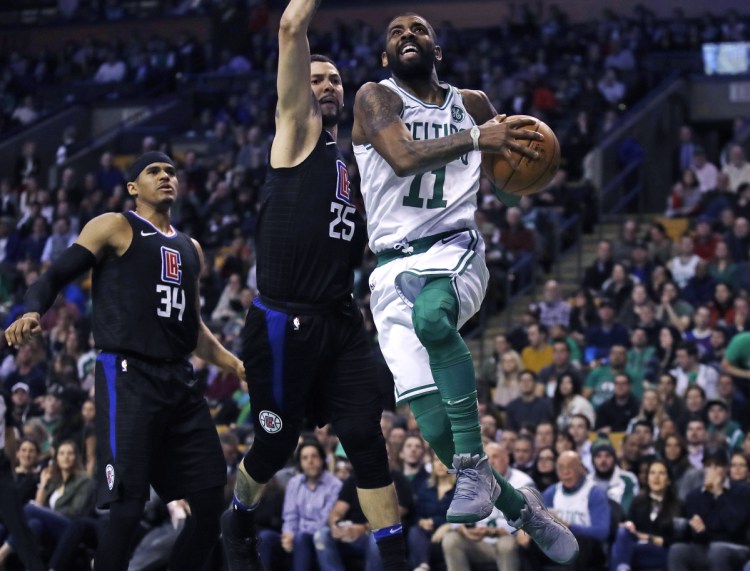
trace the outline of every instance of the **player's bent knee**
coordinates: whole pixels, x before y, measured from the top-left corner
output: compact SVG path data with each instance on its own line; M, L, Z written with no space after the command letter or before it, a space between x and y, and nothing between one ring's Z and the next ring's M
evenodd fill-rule
M334 421L334 428L357 476L358 487L365 489L375 489L387 486L392 482L389 471L385 442L380 425L380 415L376 414L365 419L361 417L341 418Z
M427 348L431 346L440 345L451 339L456 333L456 329L452 323L449 314L441 306L440 302L443 296L431 295L427 292L422 292L415 301L412 313L412 322L417 336L421 343Z

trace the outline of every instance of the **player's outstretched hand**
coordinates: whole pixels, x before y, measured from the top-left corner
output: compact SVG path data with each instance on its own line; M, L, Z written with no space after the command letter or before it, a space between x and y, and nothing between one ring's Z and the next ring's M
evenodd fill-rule
M531 159L538 159L538 152L532 150L526 140L543 140L543 134L523 128L535 124L535 120L531 118L507 119L506 115L498 115L480 126L479 148L483 152L501 154L517 168L516 162L511 155L514 152Z
M40 322L41 316L35 312L31 312L23 315L11 324L5 331L5 338L8 345L18 347L35 335L40 334L42 330Z

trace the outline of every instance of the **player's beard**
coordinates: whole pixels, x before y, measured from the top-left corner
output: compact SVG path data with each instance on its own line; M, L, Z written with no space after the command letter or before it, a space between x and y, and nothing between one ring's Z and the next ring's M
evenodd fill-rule
M338 105L337 105L334 112L322 112L322 123L324 128L331 128L337 126L340 118L340 109Z
M433 54L426 54L422 52L420 46L420 56L417 61L403 62L397 53L394 58L389 56L389 63L392 73L397 77L404 80L424 80L430 78L434 69L436 60Z

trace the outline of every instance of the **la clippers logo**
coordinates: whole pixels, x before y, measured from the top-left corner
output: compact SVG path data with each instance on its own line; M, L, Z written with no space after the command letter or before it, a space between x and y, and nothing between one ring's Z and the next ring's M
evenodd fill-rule
M350 190L350 185L347 168L344 162L340 160L337 160L337 186L336 197L348 204L352 204Z
M162 269L161 276L162 281L181 285L182 270L181 269L181 256L179 251L168 248L164 246L161 246Z
M105 470L106 478L108 487L110 491L113 489L114 485L115 476L115 472L114 468L111 464L107 464Z
M277 414L267 410L264 410L259 413L259 420L262 427L265 431L271 434L276 433L280 431L282 427L282 423L281 419Z

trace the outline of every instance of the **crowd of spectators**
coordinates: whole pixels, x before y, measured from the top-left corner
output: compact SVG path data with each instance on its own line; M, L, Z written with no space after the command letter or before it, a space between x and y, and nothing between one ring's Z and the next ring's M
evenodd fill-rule
M597 257L574 292L551 280L517 326L496 337L493 358L479 365L481 424L491 465L515 486L534 484L577 536L583 550L577 568L590 569L610 563L615 571L644 566L681 570L705 559L717 569L737 568L750 557L746 537L749 523L748 466L750 415L750 221L750 169L741 146L729 145L718 157L708 157L687 126L675 162L682 175L670 198L670 216L696 215L676 241L659 222L643 228L625 219L619 239L598 243ZM646 51L691 48L708 39L739 39L747 33L738 15L689 21L679 14L663 23L641 8L633 19L612 14L597 22L574 26L556 9L538 23L529 12L498 28L466 32L441 24L438 34L447 56L442 76L452 83L485 89L499 110L542 116L554 125L563 143L565 165L545 191L510 208L496 199L487 180L481 182L477 223L486 241L491 282L486 304L491 314L504 306L512 266L525 259L550 263L556 223L570 214L590 215L581 209L593 191L584 178L583 157L645 86L635 62ZM198 98L193 128L182 135L208 145L179 154L179 196L173 208L174 225L201 241L210 267L201 280L203 317L226 345L237 351L244 315L255 294L253 235L273 118L275 34L260 29L245 52L219 51L217 62L188 35L172 42L162 38L106 45L86 39L59 54L12 54L0 63L0 100L5 121L34 122L38 89L75 78L101 82L144 81L151 73L252 72L241 91ZM18 349L0 348L0 379L23 437L17 455L18 485L29 504L27 516L56 570L73 569L87 554L79 545L93 546L107 514L92 512L90 492L94 468L93 343L88 322L87 279L70 285L43 319L44 336ZM54 156L39 157L33 142L25 143L13 173L0 179L0 318L4 327L23 311L23 291L74 240L83 224L102 212L133 209L113 153L103 151L97 169L78 173L64 161L89 138L69 127ZM273 480L259 516L265 565L273 570L293 557L337 570L354 558L375 563L377 554L358 503L348 461L334 434L325 427L304 437L293 463ZM443 516L452 496L454 477L425 446L407 410L384 413L383 427L408 534L412 569L468 569L468 563L499 563L505 571L541 565L541 556L523 533L514 534L499 511L474 527L447 525ZM240 454L252 438L249 420L251 405L238 380L194 358L193 364L220 431L227 464L229 500ZM374 28L356 23L310 39L314 50L335 54L347 87L346 122L356 88L382 73L375 67L382 39ZM144 537L134 555L132 569L163 561L190 509L179 501L165 506L155 497L144 513ZM356 278L355 293L367 314L367 277L375 261L368 255ZM147 137L134 153L155 148L171 151L171 139ZM46 167L60 165L59 186L44 189ZM0 563L11 556L14 543L0 532ZM388 373L381 361L384 401L390 401ZM356 164L349 165L356 186Z

